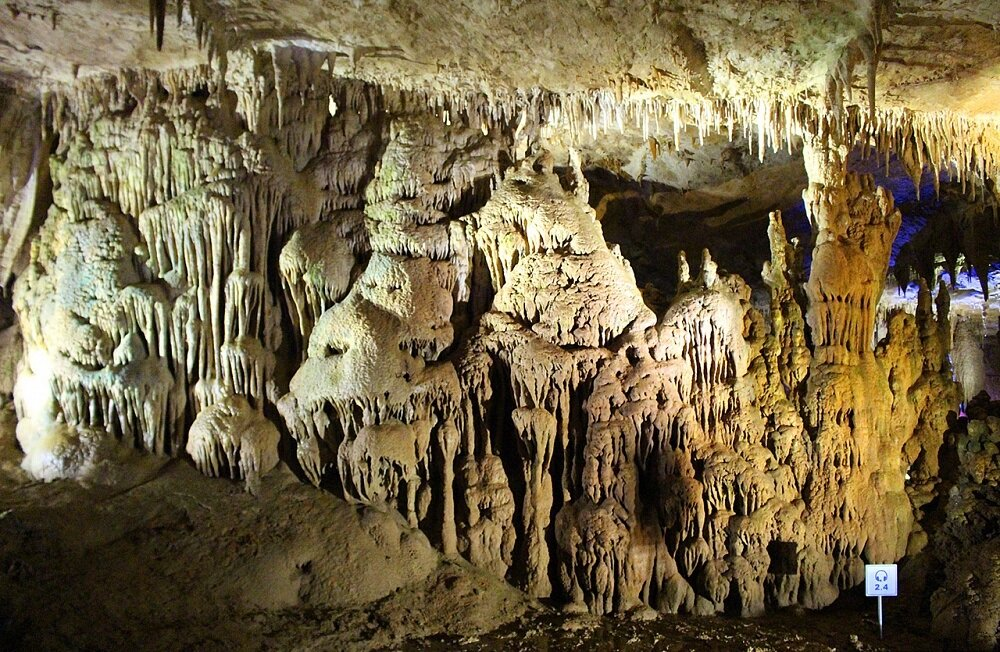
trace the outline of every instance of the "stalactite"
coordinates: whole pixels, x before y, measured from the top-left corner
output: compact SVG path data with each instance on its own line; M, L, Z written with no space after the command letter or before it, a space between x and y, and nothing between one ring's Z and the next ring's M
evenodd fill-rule
M56 307L83 318L79 342L55 347L53 324L40 323L30 345L46 352L45 372L56 407L38 411L37 430L26 438L41 436L51 420L66 419L81 435L102 429L133 445L159 453L180 454L184 449L189 408L194 414L236 394L260 413L273 393L270 387L281 331L275 324L277 309L268 284L268 243L296 226L317 221L324 206L350 202L365 171L357 169L374 140L354 118L330 119L324 94L319 102L297 102L297 125L285 127L271 143L234 138L224 112L206 109L191 93L208 84L207 106L217 102L216 83L208 69L165 73L124 72L116 77L82 81L75 95L50 97L49 121L62 140L52 162L56 201L66 217L47 221L54 242L72 242L85 257L94 234L104 239L105 263L92 267L98 281L85 295L53 297ZM37 274L21 283L22 311L49 285L65 285L64 272L52 263L57 252L39 248L33 259ZM250 56L235 61L231 82L239 97L251 97L258 81L239 75L256 60ZM321 147L346 151L355 161L343 174L323 171L335 167L318 154ZM254 115L272 116L275 97L267 86L254 99ZM340 220L338 233L350 232L349 220ZM79 466L58 471L72 476L84 471ZM300 81L291 92L301 95L307 85ZM84 308L78 301L91 295Z
M260 478L278 464L277 448L280 435L275 426L252 408L240 395L228 397L201 411L191 427L187 444L187 451L203 473L215 477L226 475L235 479L245 479L248 491L256 493Z
M166 11L166 0L149 0L149 12L150 32L155 31L156 45L158 50L162 50Z
M302 335L303 343L307 342L313 326L322 314L347 294L356 259L336 223L320 222L297 229L281 251L279 266L283 288L290 302L290 313L296 330Z

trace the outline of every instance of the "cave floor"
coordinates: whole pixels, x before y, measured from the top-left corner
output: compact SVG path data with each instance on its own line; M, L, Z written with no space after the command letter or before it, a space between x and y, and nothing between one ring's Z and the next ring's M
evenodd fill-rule
M608 617L570 616L549 612L535 614L484 635L471 637L437 636L407 641L396 649L442 652L446 650L491 651L585 650L590 651L643 650L666 652L735 650L753 652L794 650L811 651L855 650L872 651L880 650L927 651L946 649L943 643L929 636L929 619L893 613L891 603L886 602L885 637L879 639L873 599L868 605L864 598L850 594L825 610L817 612L798 609L768 614L760 618L742 619L733 617L661 616L652 621Z
M507 585L465 564L442 559L422 534L409 529L399 516L353 506L301 483L284 468L264 478L258 498L245 493L239 483L204 478L187 462L140 457L113 486L84 487L72 482L38 483L28 482L9 455L0 464L0 650L351 650L374 649L429 650L941 650L928 635L928 620L888 600L886 638L879 642L873 602L852 591L823 612L788 610L753 619L662 616L649 622L632 617L604 618L564 614L534 603Z

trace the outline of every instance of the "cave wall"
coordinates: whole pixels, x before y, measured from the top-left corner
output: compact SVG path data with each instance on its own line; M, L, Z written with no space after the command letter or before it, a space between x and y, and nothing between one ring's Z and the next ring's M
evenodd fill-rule
M548 153L521 156L532 121L497 109L491 117L323 74L326 58L278 50L267 54L232 53L216 72L126 73L46 100L53 199L13 293L25 344L14 391L24 468L37 478L99 478L125 448L191 458L204 473L245 479L249 490L282 456L309 482L360 504L398 510L449 554L458 554L525 590L599 614L646 606L666 612L760 614L766 607L822 607L862 579L864 562L890 562L924 545L917 512L932 497L945 414L958 400L947 359L950 328L944 302L934 312L926 290L916 315L893 314L885 340L872 347L875 313L899 216L888 193L844 171L844 148L826 133L807 142L808 203L816 237L812 273L802 289L795 256L775 213L769 231L772 255L763 275L772 303L767 317L752 306L747 282L724 272L705 250L695 274L682 254L677 294L660 317L645 306L629 262L605 241L577 158L561 180Z
M1000 514L1000 401L991 401L988 395L980 393L966 405L966 416L950 419L946 440L948 450L942 461L941 476L946 498L936 510L942 524L931 538L928 548L932 577L938 584L930 599L933 632L937 635L969 649L995 649L1000 628L1000 584L997 573L1000 542L997 538L997 525Z

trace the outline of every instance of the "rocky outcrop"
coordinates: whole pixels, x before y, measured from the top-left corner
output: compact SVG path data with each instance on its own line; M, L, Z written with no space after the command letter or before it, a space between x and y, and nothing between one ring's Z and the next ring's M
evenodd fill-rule
M946 446L942 451L942 474L946 480L947 497L943 507L944 522L932 536L930 550L943 572L943 581L930 597L933 629L936 634L968 649L985 650L995 649L1000 641L1000 541L996 528L1000 506L1000 404L982 393L972 399L967 406L967 417L952 419L946 438Z

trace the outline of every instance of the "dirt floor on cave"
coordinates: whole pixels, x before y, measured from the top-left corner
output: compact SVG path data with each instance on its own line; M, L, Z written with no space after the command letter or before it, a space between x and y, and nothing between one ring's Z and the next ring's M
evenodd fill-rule
M822 612L785 611L754 619L661 616L649 621L634 617L599 618L564 614L539 604L467 564L443 559L420 532L409 529L401 517L351 505L305 485L283 468L265 478L258 498L246 494L239 483L204 478L186 462L137 457L111 486L84 487L72 482L32 483L24 477L9 446L0 463L0 650L459 650L935 650L943 647L928 636L928 623L902 601L886 601L886 638L879 641L873 602L853 592Z
M622 650L677 651L739 651L752 652L795 650L822 652L837 650L884 650L927 651L945 649L944 645L930 637L928 622L891 614L886 618L884 639L879 639L876 619L872 605L862 597L848 596L822 612L793 610L752 619L724 617L661 616L653 621L634 620L627 617L615 618L568 616L550 612L535 614L486 634L472 637L436 636L406 641L395 649L411 651L442 651L446 650L495 651L505 650L522 652L567 650L608 651Z

